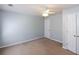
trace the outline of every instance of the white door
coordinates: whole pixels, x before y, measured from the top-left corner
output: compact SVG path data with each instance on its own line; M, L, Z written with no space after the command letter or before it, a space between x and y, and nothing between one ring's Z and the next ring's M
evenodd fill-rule
M69 14L68 15L68 41L67 39L68 45L68 49L71 51L76 53L76 37L73 36L76 35L76 15L73 13Z
M69 14L65 15L66 17L64 27L65 25L64 31L65 29L65 43L66 49L70 50L71 51L76 53L76 37L73 36L76 35L76 15L73 13L67 13Z
M77 15L77 36L76 34L77 42L77 54L79 54L79 12Z

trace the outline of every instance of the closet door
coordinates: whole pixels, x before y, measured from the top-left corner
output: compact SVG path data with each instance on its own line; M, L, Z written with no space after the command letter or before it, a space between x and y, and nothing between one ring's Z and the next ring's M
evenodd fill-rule
M76 17L75 13L71 13L67 15L68 20L67 18L68 21L67 26L68 27L67 32L68 32L67 35L68 33L67 37L68 37L67 41L68 45L67 43L68 47L68 49L71 51L76 53L76 37L74 37L76 34Z
M64 40L65 44L66 45L64 45L66 49L70 50L71 51L76 53L76 37L73 36L76 35L76 15L73 13L69 13L65 15L64 22L66 24L62 24L65 26L63 30L64 30L64 36L65 42Z
M79 54L79 13L77 13L77 22L76 20L77 24L77 36L76 34L77 42L77 54Z

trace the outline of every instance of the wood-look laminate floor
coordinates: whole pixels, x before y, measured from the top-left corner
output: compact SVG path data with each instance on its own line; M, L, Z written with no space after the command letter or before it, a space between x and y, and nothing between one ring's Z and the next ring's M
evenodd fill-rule
M41 38L41 39L36 40L24 43L13 46L5 48L1 48L0 50L0 54L3 55L75 55L75 54L62 48L62 45L59 43L49 39L45 38Z

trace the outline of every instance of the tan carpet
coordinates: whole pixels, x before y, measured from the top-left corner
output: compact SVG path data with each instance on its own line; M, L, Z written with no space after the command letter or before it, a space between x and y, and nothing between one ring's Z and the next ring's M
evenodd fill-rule
M14 46L9 47L5 48L1 48L0 50L0 54L3 55L75 55L75 53L73 53L64 49L63 49L61 44L52 40L46 38L43 38L36 40L25 43Z

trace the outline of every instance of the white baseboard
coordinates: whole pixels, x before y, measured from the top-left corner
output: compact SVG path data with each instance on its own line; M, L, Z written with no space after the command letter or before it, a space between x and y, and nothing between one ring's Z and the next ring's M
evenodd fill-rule
M56 41L60 43L61 43L63 42L58 40L48 37L46 37L46 38Z
M13 46L19 44L25 43L31 41L41 38L43 37L35 37L35 38L22 41L17 42L10 44L2 46L0 48L8 47Z
M63 43L61 41L54 39L50 39L56 41L60 43Z

